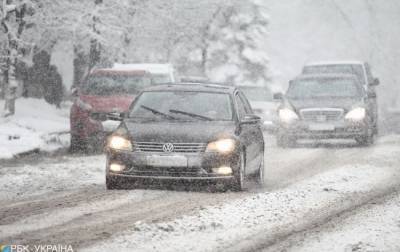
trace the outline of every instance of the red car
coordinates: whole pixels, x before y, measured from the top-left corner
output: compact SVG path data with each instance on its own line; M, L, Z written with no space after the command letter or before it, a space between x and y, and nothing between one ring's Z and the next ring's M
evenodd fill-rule
M102 148L105 137L114 130L119 122L109 120L109 116L127 112L131 103L137 94L144 88L153 84L153 80L152 76L149 72L140 70L122 70L112 69L99 69L91 72L79 89L75 89L74 93L77 97L71 109L70 116L71 138L71 151L84 150L97 150Z

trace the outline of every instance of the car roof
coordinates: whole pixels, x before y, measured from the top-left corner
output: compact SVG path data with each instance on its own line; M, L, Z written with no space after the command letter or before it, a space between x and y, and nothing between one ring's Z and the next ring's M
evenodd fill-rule
M234 93L237 88L233 86L223 85L212 83L172 83L170 84L166 84L151 86L142 90L143 92L150 91L186 91L205 92L209 92L230 93Z
M145 63L131 64L127 64L115 63L112 69L119 70L127 70L132 71L138 70L145 71L149 72L153 74L170 74L173 70L173 68L171 64L159 64Z
M357 76L354 74L348 74L336 73L332 73L324 74L326 73L322 73L320 74L302 74L296 77L295 79L312 79L329 78L345 78L349 79L349 78L358 80Z
M328 65L355 65L364 64L364 62L363 61L355 60L346 60L342 61L328 61L310 62L305 64L305 66L311 66Z

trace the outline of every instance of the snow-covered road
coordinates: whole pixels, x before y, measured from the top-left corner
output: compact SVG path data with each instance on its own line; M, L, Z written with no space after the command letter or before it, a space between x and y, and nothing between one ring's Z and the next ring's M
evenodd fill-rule
M80 250L95 251L107 249L113 251L252 251L261 250L272 251L291 247L287 243L293 239L295 245L300 247L303 243L318 248L316 241L329 239L322 233L333 232L322 226L335 216L356 214L368 203L397 191L400 187L400 135L391 135L380 138L375 146L367 148L356 147L352 142L325 142L317 144L305 143L294 149L281 149L274 146L273 138L267 137L266 162L266 188L259 188L251 184L246 192L211 193L199 190L187 191L158 188L150 190L106 191L104 185L104 157L100 155L94 156L70 156L42 157L37 160L26 159L15 164L8 163L0 165L0 201L0 241L7 244L71 244ZM343 226L343 230L335 229L337 237L342 232L349 232L350 228ZM309 232L313 234L308 244L307 235L297 236ZM321 228L322 232L312 233L317 228ZM398 208L398 204L390 204L391 208ZM400 245L399 241L387 248Z

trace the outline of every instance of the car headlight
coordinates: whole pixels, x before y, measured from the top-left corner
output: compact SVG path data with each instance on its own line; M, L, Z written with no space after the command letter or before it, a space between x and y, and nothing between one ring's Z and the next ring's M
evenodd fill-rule
M112 149L119 150L128 151L132 151L132 146L131 141L121 136L113 136L109 139L108 143L108 147Z
M292 110L290 109L284 108L286 109L280 109L278 113L280 120L285 123L291 123L299 119L298 115Z
M359 107L354 109L353 109L346 114L345 118L346 120L355 121L360 121L364 119L366 115L366 109L364 108Z
M232 152L235 148L236 143L235 140L231 139L223 139L212 142L210 142L207 146L206 152L214 152L227 153Z

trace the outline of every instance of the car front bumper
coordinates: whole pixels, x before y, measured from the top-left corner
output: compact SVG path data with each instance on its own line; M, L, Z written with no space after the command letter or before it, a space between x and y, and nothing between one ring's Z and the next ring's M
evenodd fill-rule
M325 123L320 123L300 121L289 125L280 124L278 131L280 135L284 135L288 137L299 139L346 139L362 137L367 135L369 131L369 127L367 123L363 122L357 123L353 123L342 120L342 121L329 122ZM324 130L324 126L326 127Z
M234 179L237 168L238 160L238 155L235 153L225 155L217 153L208 153L204 152L198 153L175 153L167 154L163 153L141 152L130 152L107 150L107 165L106 170L107 176L131 178L149 180L165 180L204 181L209 181L230 180ZM184 157L187 161L187 165L183 167L182 166L176 167L172 166L170 167L164 166L160 167L149 165L147 160L149 156L160 156L167 157L176 155ZM223 174L213 173L211 168L218 168L220 167L230 167L232 170L232 174ZM125 166L124 170L120 172L110 171L110 164L117 164Z

